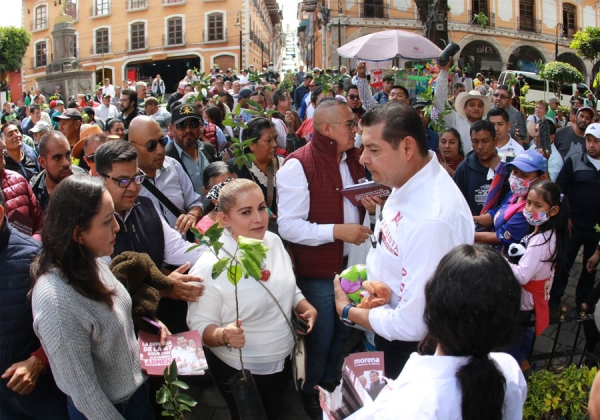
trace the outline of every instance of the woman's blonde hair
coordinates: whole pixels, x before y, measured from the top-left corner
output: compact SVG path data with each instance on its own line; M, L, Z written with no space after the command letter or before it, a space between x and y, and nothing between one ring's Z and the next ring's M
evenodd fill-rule
M239 179L235 179L227 183L220 191L218 201L218 207L219 211L226 214L229 213L230 209L236 205L236 197L241 193L254 188L257 188L262 195L262 191L256 183L250 180L241 178Z

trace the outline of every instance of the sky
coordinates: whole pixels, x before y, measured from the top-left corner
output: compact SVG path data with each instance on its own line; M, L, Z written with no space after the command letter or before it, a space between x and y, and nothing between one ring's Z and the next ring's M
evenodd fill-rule
M277 0L278 3L283 13L283 23L282 27L284 31L287 31L287 25L289 25L289 30L294 33L296 33L298 24L297 16L298 4L298 0ZM0 0L2 2L7 0Z
M0 14L0 26L15 26L20 27L22 20L21 14L22 4L22 0L0 0L0 10L2 11Z

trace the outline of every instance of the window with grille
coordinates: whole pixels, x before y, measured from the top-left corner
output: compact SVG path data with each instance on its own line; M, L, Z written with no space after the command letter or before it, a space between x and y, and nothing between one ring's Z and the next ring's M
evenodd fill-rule
M172 18L168 20L168 32L167 45L176 45L183 44L183 28L182 30L183 25L182 18L176 17L178 18Z
M577 30L576 19L576 6L568 3L563 3L563 28L564 36L571 37L574 35Z
M67 15L71 16L74 20L77 20L77 0L64 0L66 1L66 5L65 10Z
M520 0L519 26L521 31L535 32L534 6L534 0Z
M223 20L223 13L213 13L208 16L208 41L222 40L224 39Z
M140 49L145 49L145 25L142 21L131 25L131 50Z
M108 28L103 28L96 30L95 37L96 54L104 54L109 53L110 49L109 44L109 32Z
M94 15L97 16L106 15L110 13L110 0L95 0L95 4Z
M132 9L146 8L148 6L147 4L147 0L129 0L129 8Z
M41 5L35 8L35 30L43 29L47 27L47 6L45 5Z
M47 65L46 41L43 41L41 42L36 43L35 50L35 67L43 67Z

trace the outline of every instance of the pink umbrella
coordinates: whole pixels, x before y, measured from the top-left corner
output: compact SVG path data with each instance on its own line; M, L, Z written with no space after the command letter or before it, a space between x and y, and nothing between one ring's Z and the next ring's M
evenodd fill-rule
M428 60L436 57L443 51L427 38L412 32L401 30L385 30L380 32L365 35L338 48L337 53L341 56L347 58L357 58L358 60L375 62L391 60L398 56L406 60Z

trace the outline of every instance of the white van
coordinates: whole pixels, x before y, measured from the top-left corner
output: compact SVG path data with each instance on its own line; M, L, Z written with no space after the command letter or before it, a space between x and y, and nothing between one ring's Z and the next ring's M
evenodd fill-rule
M502 71L498 80L499 85L505 84L506 80L511 78L511 74L515 79L518 74L523 74L525 81L529 86L529 89L526 95L526 101L536 101L543 100L547 101L554 96L553 82L541 79L539 77L536 73L512 70ZM576 89L579 91L580 96L586 99L585 93L592 90L588 86L582 83L572 83L562 87L560 102L561 105L566 106L570 106L570 100Z

